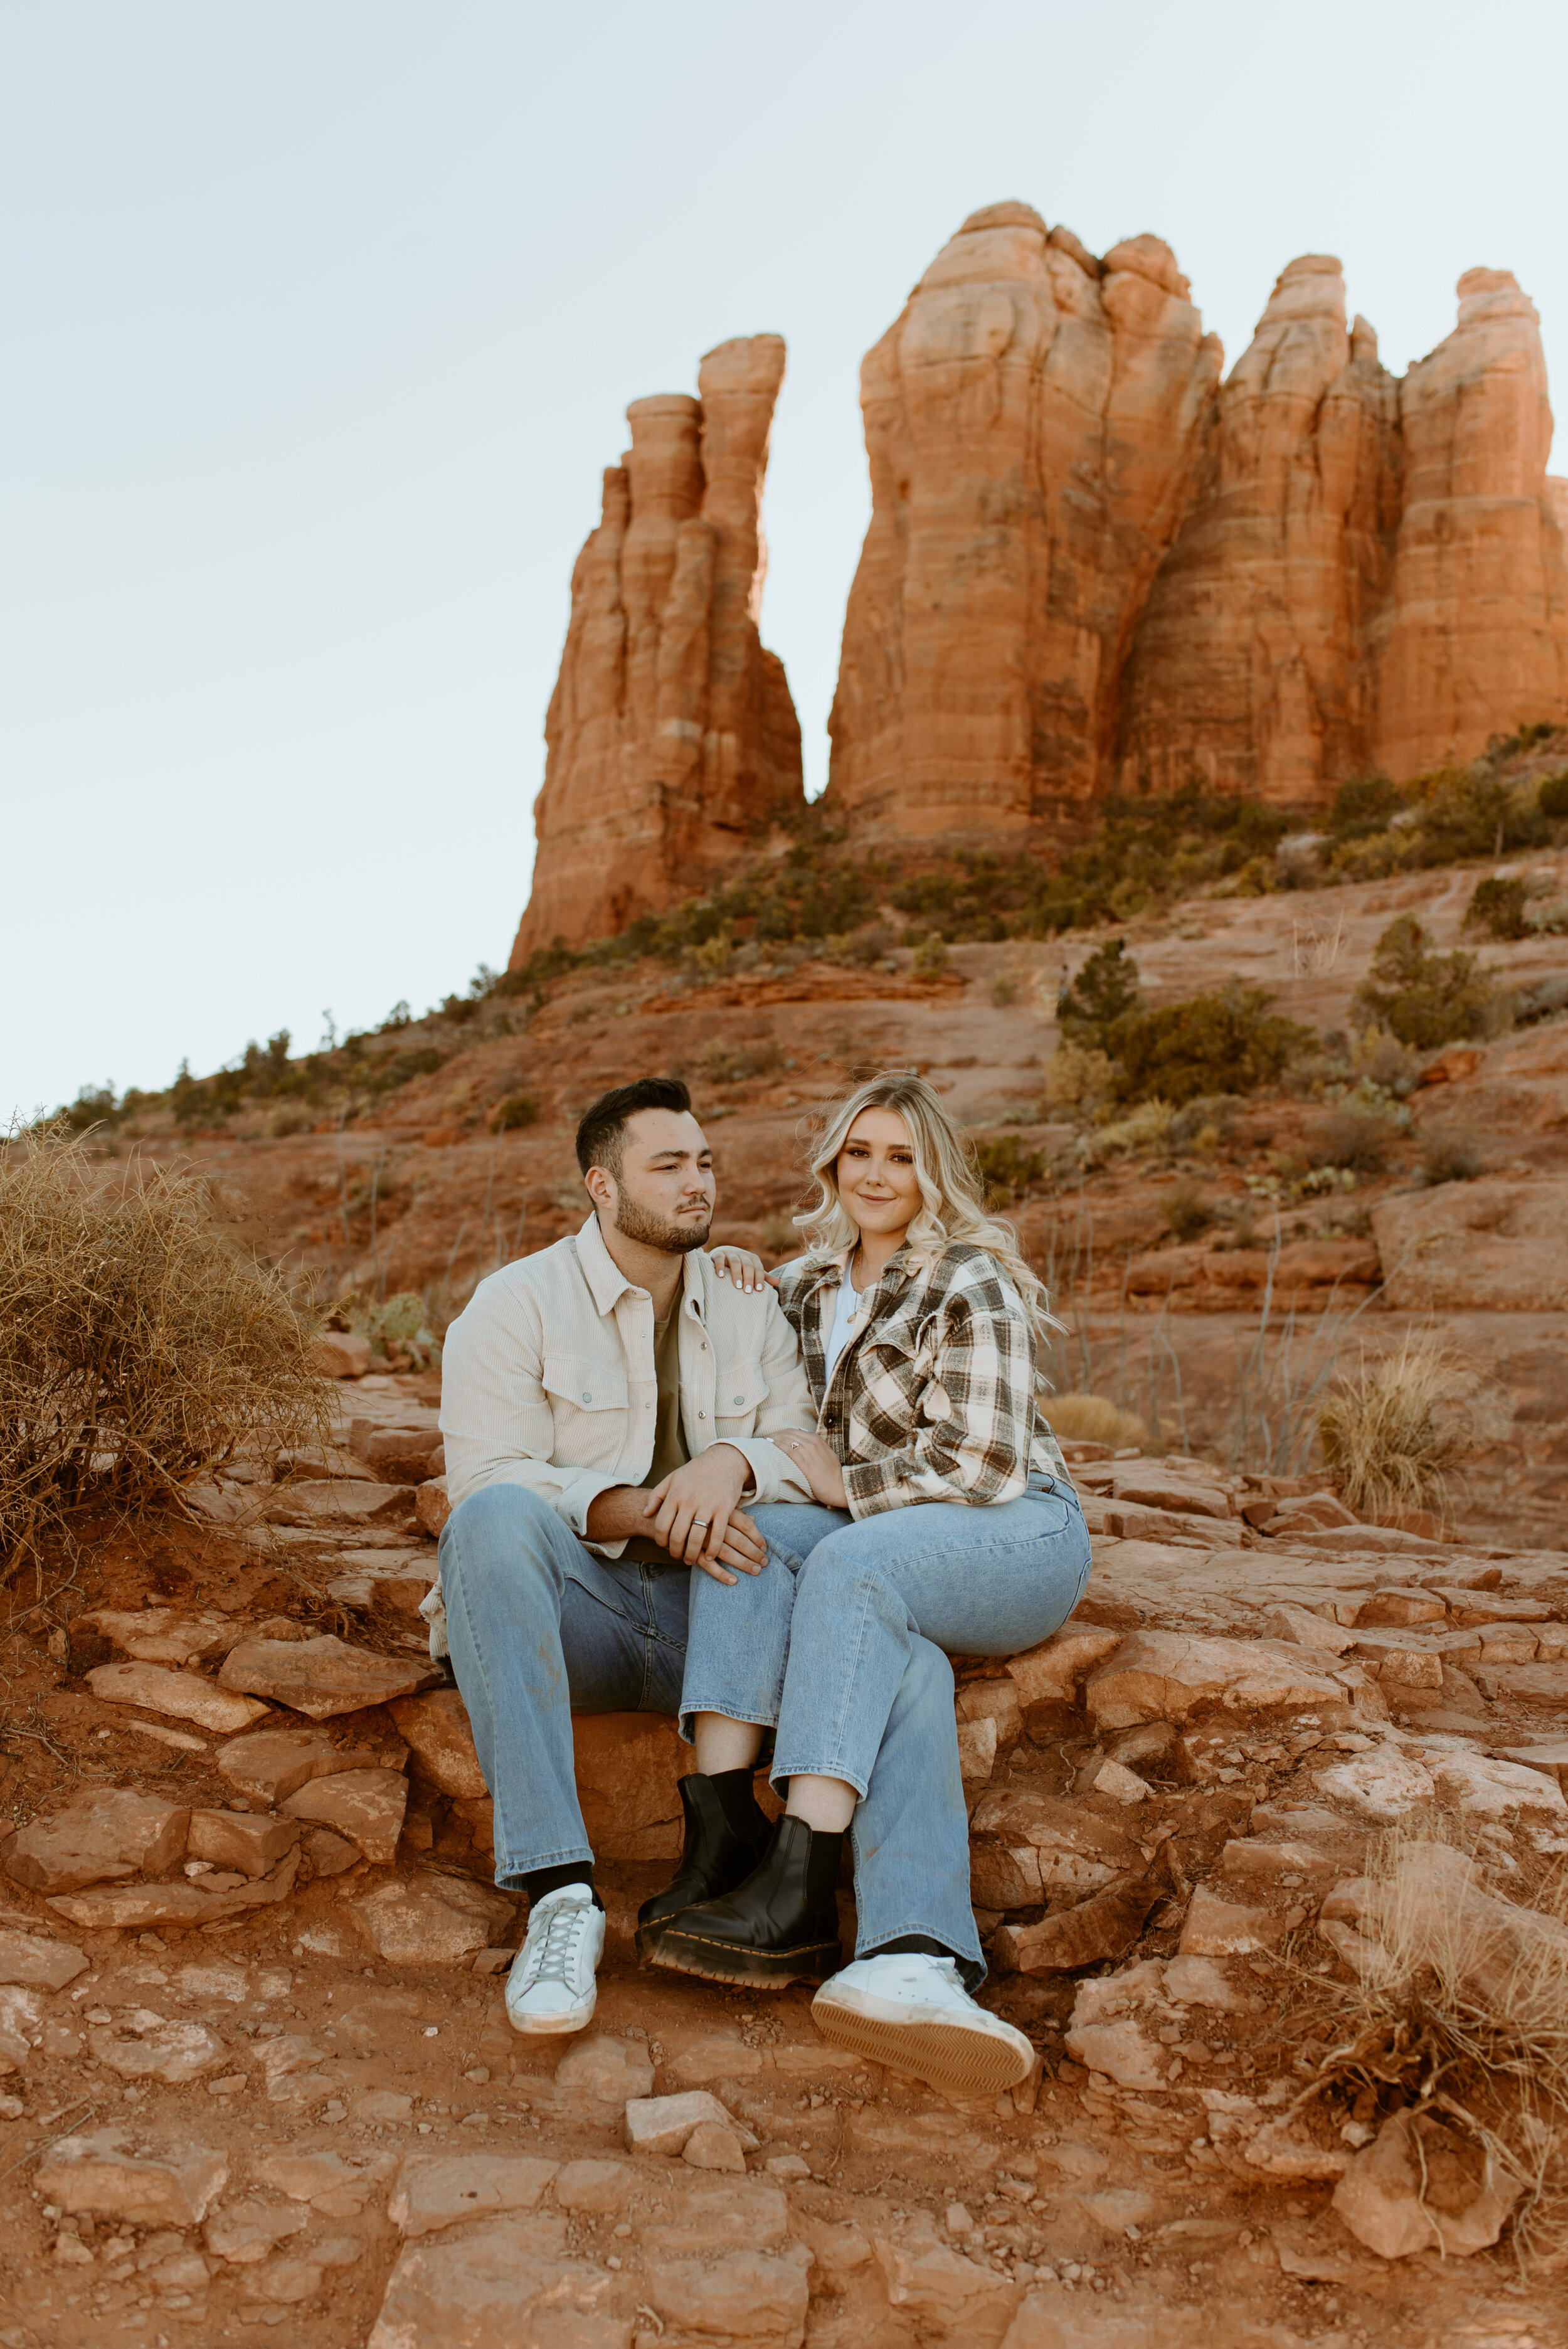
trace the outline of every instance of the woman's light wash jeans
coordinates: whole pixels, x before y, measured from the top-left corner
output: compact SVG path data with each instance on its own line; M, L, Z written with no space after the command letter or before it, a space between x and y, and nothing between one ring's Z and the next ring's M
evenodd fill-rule
M680 1702L682 1735L698 1712L777 1727L772 1781L814 1774L849 1782L862 1798L853 1817L859 1954L903 1935L926 1934L954 1952L971 1989L985 1976L969 1893L968 1824L959 1765L949 1652L1008 1655L1039 1643L1070 1617L1088 1578L1091 1545L1072 1488L1038 1477L1022 1498L995 1506L920 1503L857 1520L818 1505L763 1505L751 1512L769 1546L769 1563L761 1574L724 1587L701 1573L692 1577L686 1670Z
M485 1487L459 1505L442 1530L438 1554L451 1661L472 1727L478 1758L493 1799L496 1883L516 1887L529 1869L593 1858L576 1792L571 1712L645 1711L668 1715L676 1711L686 1640L689 1570L609 1560L588 1549L549 1505L525 1487L500 1484Z

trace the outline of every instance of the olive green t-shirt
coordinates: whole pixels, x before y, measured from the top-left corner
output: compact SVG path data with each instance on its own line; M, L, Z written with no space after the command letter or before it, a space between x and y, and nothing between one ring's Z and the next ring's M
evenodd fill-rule
M678 1340L680 1301L678 1296L666 1318L655 1325L654 1352L657 1395L653 1457L641 1486L649 1490L690 1459L681 1420ZM634 1536L627 1541L622 1557L630 1562L665 1566L682 1564L650 1537Z

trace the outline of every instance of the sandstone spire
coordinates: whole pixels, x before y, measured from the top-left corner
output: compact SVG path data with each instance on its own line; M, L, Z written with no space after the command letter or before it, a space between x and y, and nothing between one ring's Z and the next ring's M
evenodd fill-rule
M766 563L759 513L772 412L785 368L785 344L775 335L723 343L701 360L697 398L659 394L627 409L633 447L604 476L603 516L574 566L568 637L546 721L547 774L534 811L538 847L531 896L511 956L513 968L558 936L572 944L622 929L632 919L699 892L737 858L750 833L802 796L799 730L781 662L762 647L757 626Z
M1119 681L1134 623L1175 525L1199 418L1222 364L1168 247L1150 235L1130 239L1097 262L1068 229L1051 230L1029 206L1007 202L973 214L922 277L899 319L866 357L861 384L874 508L848 610L832 734L829 804L864 837L961 835L975 840L1026 828L1051 807L1096 789L1114 731Z
M1377 709L1370 626L1388 597L1398 505L1398 386L1377 362L1376 336L1361 318L1347 333L1341 264L1331 256L1305 255L1289 264L1277 281L1251 345L1209 407L1183 525L1153 585L1129 667L1121 714L1119 765L1124 788L1176 788L1196 771L1218 787L1295 804L1320 796L1326 780L1362 771L1371 758Z
M1391 624L1384 659L1377 733L1377 757L1398 778L1482 750L1489 735L1525 720L1568 719L1568 572L1564 565L1563 523L1568 486L1544 472L1553 429L1537 312L1511 273L1477 268L1460 277L1457 329L1407 374L1399 388L1399 417L1405 452L1405 492L1395 560Z

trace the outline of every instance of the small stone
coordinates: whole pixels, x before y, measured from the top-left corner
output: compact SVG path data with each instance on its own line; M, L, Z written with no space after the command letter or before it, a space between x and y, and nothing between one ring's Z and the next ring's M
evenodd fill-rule
M1150 1789L1136 1773L1116 1760L1105 1759L1098 1765L1088 1785L1080 1789L1083 1793L1092 1792L1111 1797L1123 1805L1140 1803L1150 1798Z
M1568 1804L1555 1776L1542 1769L1468 1753L1429 1754L1427 1763L1436 1787L1468 1815L1502 1817L1522 1810L1548 1816L1561 1822L1568 1817Z
M143 1661L98 1666L85 1675L96 1696L107 1703L137 1706L158 1714L190 1720L209 1731L232 1733L244 1729L268 1711L266 1704L232 1692L232 1684L206 1679L196 1673L176 1671Z
M417 1525L433 1539L438 1539L453 1509L446 1473L429 1477L416 1488L414 1512Z
M564 2164L555 2179L554 2199L559 2208L583 2215L603 2216L619 2212L628 2200L636 2173L632 2164L618 2160L581 2159Z
M0 1984L59 1990L86 1970L89 1961L85 1952L72 1944L8 1929L0 1929Z
M515 1915L515 1903L463 1878L432 1874L385 1883L376 1891L346 1905L358 1932L377 1953L394 1964L454 1964L496 1941Z
M287 1799L283 1807L291 1816L321 1825L351 1840L372 1864L390 1866L395 1858L407 1802L408 1783L399 1771L368 1768L314 1778Z
M664 2067L667 2079L681 2087L704 2085L728 2078L738 2080L759 2075L764 2066L760 2050L748 2045L736 2033L708 2034L665 2059Z
M267 2256L275 2242L304 2229L310 2222L308 2211L294 2208L247 2203L208 2218L202 2238L213 2256L236 2265L256 2264Z
M330 1379L359 1379L371 1371L374 1360L369 1339L348 1331L324 1331L314 1340L311 1355L312 1366Z
M1179 1946L1181 1955L1216 1957L1253 1955L1280 1947L1288 1930L1284 1917L1265 1909L1231 1903L1200 1885L1193 1893Z
M368 2088L358 2090L351 2096L348 2110L354 2120L383 2126L406 2126L412 2120L412 2097L393 2090Z
M190 1808L127 1790L99 1789L79 1793L57 1810L13 1833L0 1847L6 1874L29 1889L49 1895L145 1872L156 1876L175 1866L185 1850Z
M260 2163L257 2173L261 2182L296 2200L308 2202L326 2217L344 2218L360 2215L378 2185L392 2174L396 2158L388 2154L372 2157L368 2162L351 2168L336 2151L275 2154Z
M745 2154L738 2137L732 2127L705 2120L693 2130L682 2149L682 2158L692 2167L704 2169L746 2172Z
M224 1690L251 1692L320 1720L387 1701L424 1687L435 1675L428 1668L354 1647L331 1634L296 1641L249 1640L231 1651L220 1671L219 1683Z
M477 2222L456 2234L441 2233L405 2243L388 2278L379 2313L365 2349L495 2349L495 2344L561 2343L563 2349L625 2349L631 2331L625 2319L579 2315L562 2304L573 2284L593 2289L593 2273L567 2257L564 2217L539 2210Z
M291 1851L267 1876L228 1892L208 1893L197 1883L169 1883L150 1885L118 1885L51 1898L49 1905L81 1929L102 1930L124 1930L164 1924L188 1927L222 1921L250 1908L281 1901L292 1888L299 1865L298 1850Z
M1400 2111L1384 2122L1374 2143L1350 2158L1332 2198L1335 2212L1358 2241L1387 2261L1434 2251L1444 2256L1469 2256L1495 2243L1523 2188L1501 2172L1491 2158L1430 2116Z
M404 2161L387 2207L388 2219L408 2240L434 2232L466 2220L495 2211L532 2210L559 2169L558 2163L524 2155L409 2155Z
M327 1533L370 1526L407 1526L413 1515L414 1488L366 1478L330 1477L293 1480L280 1484L262 1512L268 1524L316 1527Z
M954 2236L967 2235L974 2230L975 2221L967 2208L961 2202L953 2202L946 2209L945 2222L949 2233Z
M802 2179L811 2176L810 2164L797 2153L769 2157L762 2165L767 2175L785 2182Z
M191 1857L211 1862L215 1867L237 1870L242 1877L252 1880L263 1877L299 1843L299 1825L290 1819L200 1808L191 1813L187 1848Z
M1429 1772L1391 1746L1384 1746L1377 1754L1332 1766L1315 1774L1313 1782L1321 1794L1347 1803L1362 1816L1379 1824L1390 1824L1418 1806L1434 1801L1436 1789Z
M305 1828L302 1840L303 1850L316 1878L327 1878L345 1872L359 1863L363 1856L357 1846L325 1827Z
M77 1620L87 1629L95 1630L134 1660L177 1666L200 1662L227 1651L240 1635L242 1627L227 1617L219 1615L193 1615L169 1609L146 1609L139 1610L98 1609L86 1612Z
M475 1750L468 1712L457 1689L438 1689L419 1696L398 1698L388 1708L411 1753L413 1772L447 1795L469 1800L484 1800L489 1792Z
M200 2023L169 2020L153 2010L138 2008L124 2012L118 2025L90 2029L88 2036L94 2056L110 2070L131 2079L157 2079L171 2085L197 2077L224 2062L227 2053L222 2042Z
M618 2116L631 2099L646 2099L653 2082L655 2069L643 2046L601 2033L575 2039L557 2064L553 2076L556 2092L578 2103L604 2107L609 2114Z
M273 1808L315 1778L380 1765L381 1757L368 1747L337 1746L325 1730L294 1729L257 1732L234 1739L222 1747L214 1757L217 1768L239 1794Z
M173 2156L128 2156L108 2140L120 2132L105 2132L98 2137L64 2137L47 2150L34 2177L39 2196L66 2211L121 2220L133 2226L188 2228L199 2225L228 2179L228 2160L222 2152L192 2146Z
M694 2130L704 2123L734 2128L733 2117L717 2097L706 2090L688 2090L678 2095L629 2099L625 2106L624 2125L626 2147L633 2152L679 2157Z
M693 2261L655 2260L647 2268L646 2287L650 2305L668 2323L706 2336L761 2343L798 2344L802 2340L809 2302L807 2274L795 2263L758 2251L734 2251L710 2267Z

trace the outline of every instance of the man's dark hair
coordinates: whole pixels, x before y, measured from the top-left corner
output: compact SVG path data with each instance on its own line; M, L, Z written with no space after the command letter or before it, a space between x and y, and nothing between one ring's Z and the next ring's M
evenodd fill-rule
M689 1113L691 1102L688 1088L683 1081L671 1077L646 1077L607 1092L586 1111L576 1133L576 1155L583 1174L597 1164L618 1182L623 1170L625 1130L629 1119L651 1108Z

